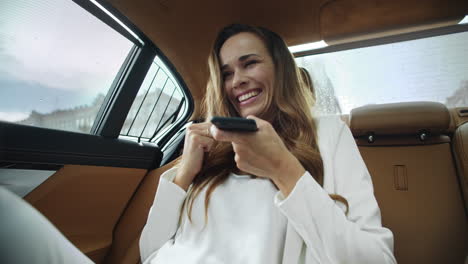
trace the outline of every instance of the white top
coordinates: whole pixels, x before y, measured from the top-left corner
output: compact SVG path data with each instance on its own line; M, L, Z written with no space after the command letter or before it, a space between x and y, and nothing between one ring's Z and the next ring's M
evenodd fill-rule
M324 165L324 184L323 189L307 171L299 180L290 195L285 199L280 191L267 179L231 174L226 182L216 188L212 195L208 210L208 222L204 228L204 202L206 188L195 200L192 213L192 225L184 209L181 225L178 225L180 210L187 193L173 182L176 172L176 168L169 170L161 176L154 203L151 209L140 239L141 260L145 263L269 263L396 263L393 253L393 236L391 231L381 226L380 210L375 199L370 175L362 159L349 129L338 117L326 117L317 119L318 143ZM344 214L345 206L329 197L329 193L339 194L346 198L350 206L348 216Z

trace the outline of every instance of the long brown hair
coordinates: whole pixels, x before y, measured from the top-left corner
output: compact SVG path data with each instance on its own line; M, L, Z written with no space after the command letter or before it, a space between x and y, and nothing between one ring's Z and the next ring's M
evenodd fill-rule
M265 28L239 24L233 24L221 29L215 41L208 60L209 71L210 75L202 107L207 120L213 116L219 116L234 117L239 115L228 99L223 84L219 54L221 48L227 39L242 32L252 33L261 38L274 62L275 68L275 86L268 99L268 108L264 113L275 113L270 122L289 150L320 185L323 186L323 163L317 143L316 130L316 124L311 113L311 108L315 102L311 93L311 89L301 76L301 73L286 45L280 36ZM205 156L202 168L194 179L186 200L182 209L187 208L190 222L194 200L206 186L207 188L205 199L205 220L207 216L207 211L213 190L227 180L230 173L238 170L235 163L232 144L223 142L216 142L209 152ZM332 199L342 201L348 206L346 201L343 197L336 195L330 195Z

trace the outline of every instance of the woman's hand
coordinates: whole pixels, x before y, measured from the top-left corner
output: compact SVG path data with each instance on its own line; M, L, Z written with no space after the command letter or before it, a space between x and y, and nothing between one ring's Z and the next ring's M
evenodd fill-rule
M181 161L174 182L175 183L185 190L187 190L194 178L201 170L205 151L209 152L214 142L209 130L212 124L209 122L203 122L205 123L192 124L187 128L184 143L184 147Z
M247 118L253 119L257 122L258 131L254 132L230 132L217 129L215 126L211 126L210 130L213 137L216 141L232 142L234 153L235 151L235 162L240 170L260 177L269 178L273 181L286 197L292 191L297 181L306 171L297 159L286 147L270 123L266 121L253 116L248 116Z

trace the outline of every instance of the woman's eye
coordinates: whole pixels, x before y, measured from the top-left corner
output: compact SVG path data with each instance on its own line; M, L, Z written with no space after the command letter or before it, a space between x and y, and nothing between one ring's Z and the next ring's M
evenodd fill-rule
M229 78L232 74L231 72L224 72L222 75L223 79L225 80Z
M246 62L245 67L247 67L255 64L259 61L253 60Z

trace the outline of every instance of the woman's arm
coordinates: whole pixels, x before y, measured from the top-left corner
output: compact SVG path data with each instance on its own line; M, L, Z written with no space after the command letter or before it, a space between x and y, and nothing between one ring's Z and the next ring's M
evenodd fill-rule
M177 168L172 168L164 173L160 178L160 180L154 202L149 212L147 222L142 232L139 243L142 263L144 261L172 238L177 230L181 207L186 197L186 192L179 186L172 182L176 176Z
M323 177L334 177L336 193L346 198L350 206L348 215L330 198L328 193L318 184L308 172L301 177L293 190L285 200L277 199L277 204L279 208L288 219L298 234L303 238L309 251L323 263L396 263L393 254L393 236L391 231L381 226L381 220L380 211L373 193L373 188L371 178L348 127L341 122L336 130L338 137L333 157L333 175L328 174Z
M184 141L184 150L177 170L174 168L164 173L161 177L153 206L150 210L147 222L142 232L140 239L140 250L141 258L143 262L153 254L171 238L172 238L177 230L180 211L187 194L186 191L196 175L201 169L205 151L209 152L214 142L209 132L211 123L205 122L197 124L191 124L187 129Z

